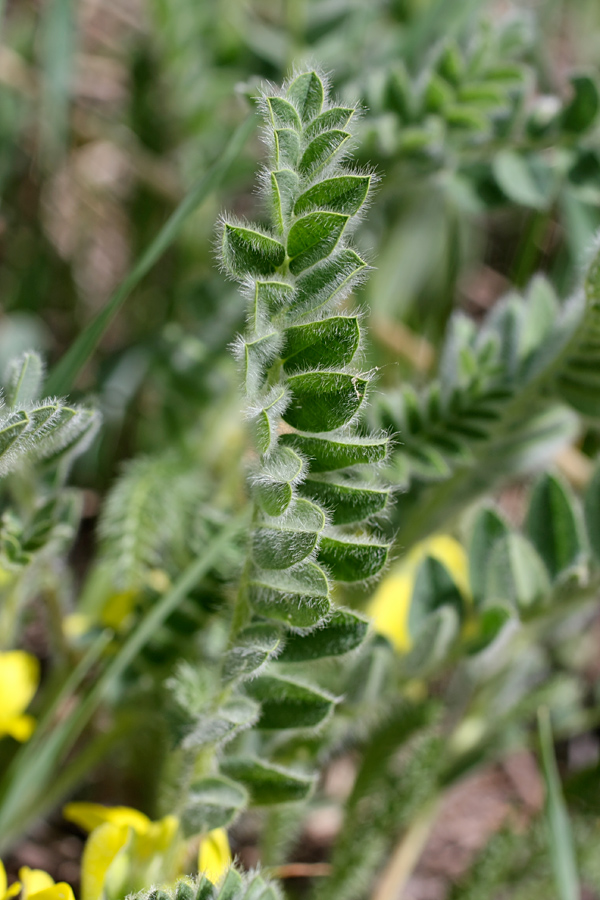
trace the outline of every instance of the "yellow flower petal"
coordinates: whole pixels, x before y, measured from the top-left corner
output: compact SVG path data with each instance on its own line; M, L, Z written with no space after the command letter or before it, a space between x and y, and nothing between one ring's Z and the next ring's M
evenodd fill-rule
M177 816L169 815L156 822L151 822L147 830L144 834L139 834L135 846L136 852L140 857L145 858L158 853L163 853L171 847L179 827L179 821Z
M212 831L202 838L199 849L198 864L198 871L204 874L211 882L216 883L230 864L232 859L226 829L220 828Z
M83 854L82 863L81 900L101 900L104 886L110 866L128 842L131 832L129 825L117 825L110 822L105 822L93 830L86 843Z
M6 726L23 713L32 699L38 687L40 675L38 660L33 656L23 651L8 651L0 654L0 736L7 733L11 733L11 729Z
M31 896L39 893L54 885L54 880L49 874L42 870L38 869L31 869L26 866L19 869L19 879L22 885L22 900L30 900Z
M101 618L103 624L116 630L124 623L133 610L139 596L139 590L128 590L111 595L106 602L102 611Z
M375 629L390 640L399 652L405 652L410 649L412 642L408 627L409 609L416 576L420 564L427 556L431 556L443 564L452 576L457 586L465 598L470 598L468 578L468 560L463 547L453 538L447 535L438 535L416 545L401 563L390 571L380 584L374 595L368 608L368 612L373 619Z
M30 900L75 900L74 894L72 888L66 882L60 882L36 893L30 897Z
M36 721L31 715L21 715L8 720L4 724L4 731L18 741L23 742L28 741L36 727Z
M150 819L142 813L132 808L121 806L111 807L93 803L75 802L66 805L63 809L64 817L78 825L89 833L104 823L110 823L121 826L130 826L137 834L145 834L152 823Z

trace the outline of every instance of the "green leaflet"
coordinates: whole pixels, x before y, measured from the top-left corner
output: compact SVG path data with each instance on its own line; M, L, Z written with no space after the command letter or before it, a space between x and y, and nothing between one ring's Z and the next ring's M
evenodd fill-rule
M290 260L289 265L290 270L295 276L331 254L338 242L348 221L349 216L337 213L317 211L304 216L295 222L290 229L287 241L287 253Z
M315 547L320 533L325 525L325 516L318 506L304 499L298 499L285 515L269 521L265 520L254 530L252 538L252 556L256 563L264 569L286 569L305 559Z
M277 652L281 642L281 632L277 627L267 623L253 623L238 634L235 645L227 652L223 665L223 679L227 682L234 680L240 680L251 677L269 661Z
M578 134L587 130L594 122L597 117L600 106L600 99L595 81L587 74L578 74L570 78L574 93L570 102L562 112L561 123L563 129Z
M279 334L275 331L250 341L244 341L240 348L240 356L242 361L244 382L248 393L253 393L261 387L265 378L266 369L276 356L279 342Z
M279 129L274 132L274 153L276 165L283 170L293 168L297 165L300 152L300 138L296 131L289 129Z
M532 493L526 523L526 533L545 564L553 580L562 572L575 564L582 553L582 548L578 525L573 506L573 501L568 495L566 488L555 476L544 474L537 482Z
M308 435L288 433L281 436L281 443L297 450L310 460L310 470L314 473L326 472L345 468L356 465L371 465L381 462L386 458L389 441L388 437L360 437L353 435L347 437L335 436L324 438Z
M410 603L409 618L409 631L412 637L418 634L429 617L443 607L453 609L459 619L462 619L464 612L464 602L461 594L445 566L436 559L428 556L420 565L417 573Z
M291 449L286 447L278 447L266 460L254 483L254 493L261 508L270 516L280 516L286 511L292 499L293 493L292 485L297 481L303 469L303 463L301 457Z
M591 549L595 556L597 561L600 561L600 467L597 467L585 493L584 506L586 529Z
M314 478L308 477L299 488L302 494L315 500L320 506L329 511L331 524L336 525L342 525L362 520L381 512L386 506L390 492L384 489L345 481L340 477L336 479Z
M226 873L219 890L216 900L243 900L243 884L242 877L235 869L230 868Z
M284 231L286 221L291 212L298 183L298 177L294 172L289 169L282 169L271 174L273 207L274 207L277 228L280 234Z
M235 274L268 275L273 273L285 261L285 249L283 245L274 239L258 231L226 222L223 229L222 246L223 259L228 268Z
M295 633L290 634L286 639L283 651L278 658L284 662L298 662L342 655L356 649L363 641L368 631L368 622L352 611L338 608L327 622L306 635Z
M314 72L307 72L298 76L289 87L286 94L288 100L293 103L304 123L308 122L320 113L324 102L324 88L320 77Z
M8 454L10 450L21 435L29 425L29 418L26 412L20 411L11 415L2 421L0 428L0 465L3 469L6 464L3 458Z
M200 716L195 722L192 729L188 731L182 742L183 749L196 749L213 744L221 744L229 741L255 723L258 717L259 709L255 703L247 697L237 694L233 694L212 713Z
M253 416L253 423L254 437L258 448L261 453L266 454L273 446L277 438L278 420L280 414L286 403L286 392L283 387L275 386L266 395L263 399L263 404Z
M34 352L27 352L21 356L10 361L6 377L5 401L8 408L22 407L34 402L41 392L44 371L42 361L39 355Z
M294 292L293 287L285 282L273 281L264 281L256 280L253 296L253 305L252 314L254 327L256 327L262 312L270 317L290 302Z
M320 114L309 123L305 129L305 135L307 139L312 139L320 133L326 131L345 129L356 110L350 107L334 107Z
M249 582L248 591L250 602L257 613L285 623L296 628L309 628L317 626L330 612L329 587L326 575L320 567L313 562L307 561L285 570L254 571Z
M314 177L342 150L351 136L349 132L341 130L332 130L321 133L311 141L301 157L298 167L300 174L305 177Z
M342 372L314 372L295 375L288 378L288 385L292 393L292 399L283 416L284 420L293 427L303 431L314 432L323 432L332 431L348 423L357 413L365 397L368 383L367 379Z
M319 548L318 559L328 570L335 579L347 582L361 581L377 574L386 563L389 548L387 544L374 542L369 542L341 534L337 535L328 533L322 537Z
M318 367L344 366L350 363L356 354L360 340L360 331L357 317L337 316L288 328L284 333L284 345L280 353L285 369L289 374Z
M257 727L267 730L314 727L322 722L330 713L335 700L328 694L313 687L309 687L291 679L266 675L261 675L246 684L245 688L249 695L261 705L261 712Z
M288 101L279 97L267 97L266 101L274 128L291 128L299 132L302 128L302 124L296 108Z
M315 209L326 210L350 216L356 214L365 202L371 183L371 176L366 175L362 176L347 175L328 179L318 183L300 195L294 205L294 215L301 215Z
M495 510L487 508L480 511L476 519L471 536L469 551L469 582L475 606L480 606L485 599L486 580L490 558L494 547L497 541L509 533L508 526Z
M353 249L345 248L336 253L333 257L323 262L298 278L296 289L296 296L294 306L294 313L297 317L311 313L321 309L344 292L365 269L367 265Z
M545 566L534 548L528 540L518 533L509 533L497 541L491 554L486 579L486 605L494 606L506 604L520 610L522 615L535 610L549 594L550 586L548 575Z
M315 783L314 779L265 762L261 760L247 757L224 758L220 766L223 772L244 785L249 792L253 805L262 806L300 801L307 798L311 793Z
M246 806L248 799L248 794L239 784L223 778L211 777L194 782L191 786L186 805L181 816L181 826L186 837L206 832L229 825L240 811Z

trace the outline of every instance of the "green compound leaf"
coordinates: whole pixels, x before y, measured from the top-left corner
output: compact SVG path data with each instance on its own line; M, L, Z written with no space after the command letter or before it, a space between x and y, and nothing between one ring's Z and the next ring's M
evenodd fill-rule
M598 467L595 472L586 490L584 501L584 507L585 521L588 538L591 549L595 556L597 561L600 561L600 467Z
M12 409L33 403L40 394L42 386L44 371L42 360L37 353L29 351L17 358L10 361L7 372L5 394L4 398L7 406Z
M349 217L338 213L324 212L319 211L311 213L296 221L290 230L287 242L287 253L290 259L289 266L291 273L296 275L319 262L332 253L338 242L348 221Z
M267 97L266 102L271 120L274 128L291 128L299 132L302 130L302 124L296 108L288 101L279 97Z
M361 207L366 199L371 184L371 175L345 175L328 179L316 184L298 197L294 206L294 215L301 215L312 210L326 210L350 216L355 215Z
M338 129L324 132L316 136L309 144L302 155L298 167L300 174L308 178L313 177L330 162L344 147L351 136L349 132Z
M285 261L285 249L283 245L271 237L255 230L225 222L223 227L222 248L223 263L234 276L256 275L270 275Z
M297 450L310 460L310 467L311 473L319 473L332 471L358 465L370 465L382 462L387 456L389 440L386 436L375 437L341 436L337 435L330 438L323 438L307 435L288 433L281 436L281 443Z
M318 367L328 368L333 366L340 367L349 364L356 354L360 341L360 328L356 317L337 316L288 328L284 334L284 344L281 354L285 370L289 374Z
M520 610L523 615L537 608L550 593L550 585L546 568L533 546L526 538L517 533L510 533L497 541L490 556L486 581L486 606L502 605L506 604Z
M273 204L277 226L280 232L283 233L287 219L291 214L298 183L298 177L294 172L289 169L282 169L271 174Z
M331 258L315 267L298 278L293 313L298 317L317 311L326 305L338 295L342 295L346 291L368 266L354 250L346 248L338 252Z
M290 85L286 93L287 99L294 104L303 122L307 123L321 112L324 100L324 86L318 75L314 72L306 72L297 77Z
M283 662L299 662L346 654L360 646L366 636L369 626L367 621L355 613L349 610L338 608L327 622L305 635L294 633L287 636L284 648L278 659Z
M247 805L248 799L247 791L238 784L227 779L215 777L211 777L194 782L191 786L188 796L186 805L181 816L181 824L185 838L229 825L241 810Z
M342 372L315 372L289 376L288 385L292 392L292 399L283 416L284 420L293 427L306 432L325 432L332 431L348 423L357 413L365 397L368 384L367 379Z
M325 524L325 516L319 507L305 499L298 499L285 515L275 519L261 523L254 531L252 537L252 555L256 563L263 569L285 569L305 559L315 548L319 535Z
M341 130L345 129L355 112L355 108L345 107L334 107L318 115L312 122L308 124L304 130L305 137L310 140L322 132L333 130Z
M508 526L495 510L486 507L480 511L476 518L471 537L469 552L469 582L475 606L481 606L485 599L485 589L489 562L494 546L499 539L509 534Z
M273 655L277 653L281 643L281 633L278 627L265 623L253 623L241 631L236 638L236 643L226 654L223 666L223 677L225 681L240 680L251 677L266 664Z
M367 579L377 574L386 563L389 548L387 544L377 542L346 535L336 535L329 533L322 537L319 548L318 559L327 569L336 580L347 582L353 582Z
M300 137L296 131L289 129L279 129L274 132L274 153L276 165L281 169L288 169L297 167L300 152Z
M335 479L310 477L301 485L300 490L302 494L315 500L321 507L329 512L331 525L342 525L362 520L381 512L386 506L389 496L389 491L344 480L339 476Z
M261 508L270 516L280 516L286 511L293 497L293 490L292 486L299 478L303 469L303 463L301 457L290 448L284 447L278 447L265 461L259 473L255 476L254 487L254 493Z
M438 610L444 608L452 608L460 621L463 617L464 609L464 601L459 590L445 566L435 558L427 556L418 569L411 599L408 623L410 635L414 638L420 631L429 617Z
M249 695L261 705L261 712L257 727L266 730L314 727L322 722L331 712L335 702L332 696L312 686L308 687L291 679L266 675L260 675L247 684L245 688Z
M582 548L578 524L573 507L573 502L562 483L556 477L545 473L537 482L532 493L526 521L526 532L545 564L552 579L556 579L559 574L575 564L582 552Z
M312 628L319 624L330 612L329 588L327 577L321 568L313 562L307 561L285 570L255 571L251 576L248 589L250 603L256 612L269 618L284 622L293 628Z
M268 806L300 801L307 798L311 794L316 779L293 772L282 767L266 763L261 760L248 757L225 758L220 764L222 771L230 777L242 783L249 792L251 800L253 806Z

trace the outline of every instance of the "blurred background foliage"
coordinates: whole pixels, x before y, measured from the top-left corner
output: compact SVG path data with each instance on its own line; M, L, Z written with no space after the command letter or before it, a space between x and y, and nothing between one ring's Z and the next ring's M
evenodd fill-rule
M378 372L369 421L398 436L386 473L397 490L382 532L399 531L396 557L440 529L453 530L467 546L475 611L465 610L455 583L444 583L444 604L433 593L441 575L430 562L417 587L428 622L414 626L412 653L400 658L382 636L358 659L313 664L329 688L346 698L321 741L252 737L254 751L280 762L333 767L351 747L358 777L350 795L326 785L315 805L345 807L345 826L336 836L332 878L317 896L357 897L403 830L469 767L531 742L531 720L539 704L549 704L564 759L572 759L574 735L593 734L598 724L597 620L587 605L598 579L598 478L582 502L573 496L588 485L599 446L600 391L596 375L581 384L581 359L600 359L581 343L581 331L598 338L597 310L565 308L563 300L576 290L600 217L599 10L596 0L370 0L44 0L4 0L0 57L0 370L25 349L39 350L50 368L103 308L193 185L221 158L233 132L249 115L259 81L281 82L293 67L315 62L330 74L335 93L364 107L357 140L359 164L372 166L381 180L370 211L355 238L375 269L347 303L365 311L371 338L364 356ZM257 130L123 305L68 393L73 403L90 402L102 413L103 425L75 462L70 482L81 489L76 499L50 465L2 481L1 563L11 575L0 587L24 616L25 644L64 673L85 649L86 628L114 627L116 650L242 503L246 443L240 413L239 378L229 347L245 316L237 289L218 272L213 251L214 223L222 208L258 220L255 163L265 152ZM216 611L226 607L243 552L234 538L108 692L116 710L109 734L126 736L100 771L111 795L148 809L166 802L144 776L162 764L170 796L168 728L143 713L170 706L161 682L182 658L216 665L226 637ZM516 860L514 829L501 830L452 897L490 896L490 885L518 883L524 897L548 895L548 866L541 857L540 805L531 804L532 842ZM593 861L598 755L585 753L566 781L567 798L577 813L575 840L588 883L600 883ZM281 865L301 826L288 812L263 812L263 860ZM87 759L53 794L65 794L103 758L107 744L101 725L90 731ZM34 628L40 591L57 617L70 615L68 641L58 626L42 639ZM517 620L527 627L492 659L475 656ZM559 496L561 535L547 535L541 522ZM238 846L254 848L259 830L253 820L238 826ZM151 753L132 737L141 719L151 722ZM543 479L531 494L530 473L552 463L561 474ZM343 597L348 604L364 605L373 589L362 586ZM495 511L472 513L469 504L485 495ZM361 844L365 816L380 823ZM59 683L51 666L46 700ZM493 557L485 534L497 536Z

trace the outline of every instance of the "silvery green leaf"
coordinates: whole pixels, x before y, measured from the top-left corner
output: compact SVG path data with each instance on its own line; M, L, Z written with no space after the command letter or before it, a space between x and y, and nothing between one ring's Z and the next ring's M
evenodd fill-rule
M388 490L348 479L344 480L341 476L333 477L321 476L307 477L300 488L300 492L305 496L312 498L324 509L330 513L330 522L334 525L341 525L360 521L381 512L386 506L389 496Z
M297 166L300 153L300 138L297 132L288 128L280 129L274 131L275 164L281 170L286 170L293 169Z
M228 650L223 663L223 677L225 681L239 680L251 677L267 663L277 652L281 642L281 633L279 628L271 624L265 623L252 623L238 634L234 645Z
M518 533L510 533L496 541L491 554L487 572L485 593L486 597L485 606L504 605L506 604L520 610L523 615L540 607L550 594L550 583L546 569L535 549L527 539Z
M289 169L282 169L271 173L272 193L273 204L278 229L281 234L285 229L286 222L291 213L297 189L298 181L298 177L294 172Z
M34 402L41 392L44 372L43 363L38 353L28 351L21 356L11 360L9 364L5 379L6 386L5 391L5 401L7 406L12 409L19 407L24 407Z
M184 836L189 837L229 825L241 810L247 805L248 795L245 789L238 784L222 777L210 777L192 783L188 792L185 806L181 816L181 824Z
M281 516L289 506L293 495L292 485L296 483L302 473L303 465L302 458L289 447L277 447L266 459L262 467L254 479L254 493L261 508L270 516Z
M315 118L305 127L304 132L307 139L311 139L322 132L334 130L344 130L355 112L355 109L351 107L332 107Z
M284 515L276 518L266 519L255 528L252 535L252 556L258 566L264 569L285 569L305 559L315 548L319 535L325 524L324 514L318 506L304 499L297 499Z
M386 563L389 549L389 544L338 533L332 532L322 536L319 547L318 559L327 569L336 580L347 582L353 582L367 579L377 574Z
M440 561L428 555L418 568L410 602L408 625L410 635L415 638L423 627L428 618L439 609L447 607L452 608L460 621L464 615L464 600L449 571Z
M279 332L272 332L250 340L242 340L238 347L246 391L252 394L261 388L265 379L266 370L276 357L280 341Z
M296 295L293 313L298 317L321 309L351 286L353 282L365 270L367 265L354 250L346 248L336 253L330 258L299 277L296 286Z
M315 782L314 778L305 776L259 759L248 757L230 757L222 760L220 764L221 770L230 777L242 783L249 792L251 800L253 806L267 806L285 803L296 802L307 798L312 792Z
M283 622L295 628L311 628L319 624L330 612L329 587L327 577L321 568L313 562L305 561L290 568L282 570L254 570L250 578L248 589L250 603L258 614Z
M575 500L569 496L566 487L554 476L546 473L539 478L533 489L526 521L526 533L546 565L552 579L556 579L559 574L576 563L582 552L582 546L579 527L573 505Z
M356 354L360 341L360 330L357 317L343 316L337 316L291 327L284 331L284 342L281 354L285 370L290 374L314 368L342 367L350 363Z
M266 730L315 727L331 714L335 700L331 695L313 686L308 686L293 679L268 675L260 675L245 685L245 690L262 707L258 727Z
M349 610L338 608L326 622L308 634L292 633L287 636L283 650L278 659L283 662L302 662L326 657L343 655L357 648L363 641L368 631L368 622L354 612Z
M324 100L324 86L318 75L314 72L306 72L298 76L290 85L286 93L287 99L293 103L298 112L303 123L307 123L321 112Z
M351 136L349 132L336 129L318 134L309 144L302 155L298 167L300 174L307 178L316 176L345 146Z
M469 582L475 606L481 606L485 601L485 589L489 562L495 543L501 538L506 536L509 532L508 526L495 510L488 508L484 508L479 512L473 527L469 549Z
M366 378L342 372L310 372L289 376L287 383L291 391L291 401L283 417L288 424L297 429L309 432L326 432L335 430L346 424L356 415L365 397L368 383Z
M266 101L274 128L292 128L299 132L302 130L302 124L296 108L288 101L279 97L267 97Z
M295 275L314 265L330 255L335 248L350 217L337 213L317 211L306 215L296 221L291 227L287 240L287 253L290 260L289 265L290 271Z
M350 216L354 216L365 202L370 187L371 175L341 175L319 182L300 195L294 205L294 215L300 215L315 210L326 210Z
M343 436L337 435L326 438L308 435L288 433L281 436L281 443L297 450L310 460L310 467L311 473L318 473L332 471L358 465L371 465L384 461L387 455L390 440L385 436L360 437L356 435Z
M274 273L277 268L282 265L285 259L285 247L273 238L257 230L224 222L221 250L224 264L234 276L257 275L268 275Z
M276 385L266 393L262 400L262 405L252 411L251 419L256 443L260 453L266 454L274 447L278 434L278 419L287 402L287 395L284 388Z

